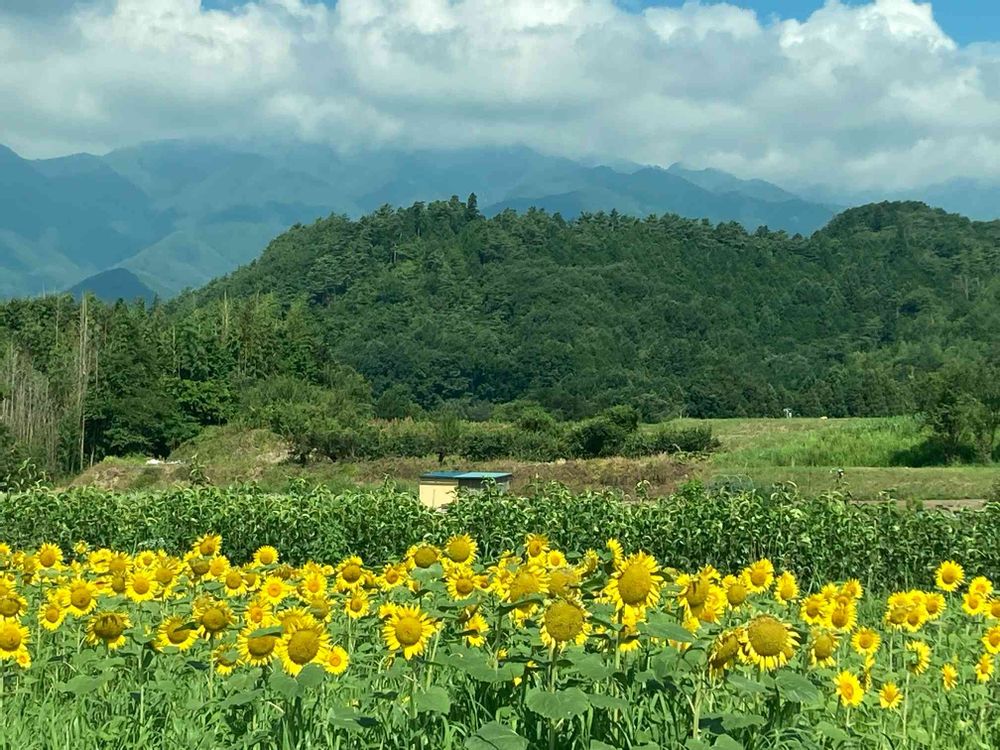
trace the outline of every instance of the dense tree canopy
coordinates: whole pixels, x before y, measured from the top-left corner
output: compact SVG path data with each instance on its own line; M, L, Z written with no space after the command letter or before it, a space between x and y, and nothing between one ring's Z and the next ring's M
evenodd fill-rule
M336 215L309 226L297 225L273 241L259 260L168 305L120 304L110 306L56 297L0 305L0 356L6 356L0 401L58 425L45 449L67 467L110 453L161 453L200 427L261 409L259 384L278 378L335 395L322 408L362 417L396 417L446 406L467 416L486 416L492 406L527 398L564 417L587 417L616 404L631 404L648 421L676 414L700 416L780 415L785 407L804 415L881 415L918 409L923 380L947 362L996 360L1000 324L1000 222L978 223L915 203L885 203L848 210L810 238L665 215L640 219L612 213L586 214L573 221L535 210L483 218L474 202L455 199L397 209L386 207L356 221Z

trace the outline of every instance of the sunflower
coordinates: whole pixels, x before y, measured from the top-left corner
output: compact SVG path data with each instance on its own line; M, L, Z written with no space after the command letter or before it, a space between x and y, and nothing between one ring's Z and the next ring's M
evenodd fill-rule
M321 624L312 619L297 624L289 629L276 644L275 651L286 673L297 676L308 663L322 663L329 647L329 636Z
M992 675L994 670L995 657L988 653L983 653L974 668L976 676L977 682L984 683L988 681Z
M417 568L424 569L429 568L439 561L440 557L440 551L433 545L426 543L413 546L409 549L406 556L407 565L409 569Z
M201 596L194 601L192 607L194 620L198 626L198 635L210 640L221 637L236 620L227 602L211 596Z
M79 617L90 613L96 606L96 600L99 592L97 584L78 578L70 582L67 588L68 594L68 608L69 614Z
M466 644L471 647L480 647L486 644L485 634L489 631L489 627L484 617L478 611L460 622L460 628Z
M222 676L228 676L234 671L239 662L239 653L233 643L222 643L212 651L211 657L216 673Z
M538 534L527 534L525 544L525 551L529 559L533 561L540 561L546 554L549 548L549 541L547 536Z
M781 604L787 604L797 599L799 595L799 588L795 576L790 572L786 571L776 578L775 584L774 597L777 602Z
M764 592L770 588L774 580L774 567L771 561L767 558L763 558L753 563L743 571L750 585L751 593L757 593Z
M236 568L230 568L221 579L223 594L228 597L240 597L247 593L247 584L241 571Z
M995 597L990 599L985 609L987 617L992 620L1000 620L1000 597Z
M1000 626L993 626L986 631L981 640L988 654L993 655L1000 653Z
M326 576L321 571L313 570L305 574L298 586L299 595L303 598L310 598L323 595L327 591L328 583Z
M198 630L194 627L190 627L188 618L177 616L171 616L160 624L154 644L155 649L162 651L170 646L180 651L189 650L198 640Z
M264 579L258 575L256 570L253 570L244 565L243 568L243 581L247 586L247 591L255 591L260 588L261 583Z
M509 603L522 603L510 611L516 622L521 623L534 612L538 602L530 601L546 594L548 590L549 578L547 571L543 567L529 563L518 568L513 574L509 582L504 588L503 598Z
M992 581L988 578L984 576L977 576L970 580L968 587L968 591L988 600L993 593L994 589Z
M732 629L720 633L716 638L709 653L708 662L709 672L712 677L719 677L734 664L740 654L742 633L741 629Z
M336 675L342 674L348 668L350 660L346 650L340 646L335 645L327 649L321 662L322 666L328 673Z
M153 570L153 574L158 586L165 590L173 585L180 569L180 562L175 558L167 556L162 556L158 560L156 565Z
M923 607L928 620L932 621L940 618L946 608L946 600L942 594L936 592L928 593L925 597Z
M841 586L841 594L855 601L861 600L863 593L863 588L861 582L857 579L849 579Z
M408 660L424 651L430 639L434 634L437 628L437 623L429 617L417 606L397 606L388 616L387 620L383 626L383 637L390 652L402 651L404 658Z
M148 549L139 552L133 557L133 566L144 569L151 569L156 565L158 558L158 552Z
M588 548L584 553L582 558L576 567L576 570L581 577L587 576L595 572L600 564L600 557L596 550Z
M447 542L444 549L444 553L450 561L461 564L466 563L471 563L475 558L477 550L477 545L470 535L466 534L452 536Z
M387 564L383 569L382 573L377 579L378 587L385 591L388 591L406 583L408 576L408 571L405 563L399 563L395 564Z
M351 594L345 601L344 610L350 619L358 619L367 615L370 610L370 601L368 596L364 592L359 590Z
M240 662L250 666L265 666L271 663L276 656L276 651L279 639L277 635L266 631L271 627L277 625L276 621L266 621L259 626L255 625L247 625L239 634L237 640L237 649L240 655Z
M192 551L196 552L199 555L206 557L216 556L221 548L222 540L221 535L215 534L204 534L198 538L192 547Z
M682 574L676 577L675 584L680 589L677 596L679 603L683 606L686 616L700 617L711 594L714 586L719 577L717 571L711 566L707 566L694 575Z
M950 663L946 663L941 670L942 681L943 689L947 692L951 690L957 685L958 679L958 672L955 666Z
M270 575L265 578L261 587L260 594L261 598L274 607L279 604L292 593L292 587L283 579L275 575Z
M214 580L219 580L224 576L231 566L229 559L223 555L216 555L209 560L209 568L206 576Z
M737 576L732 575L728 575L723 578L721 583L725 591L728 604L734 609L740 607L746 600L750 593L749 580L744 572Z
M545 556L545 564L547 568L552 569L565 567L568 563L566 556L562 551L555 549L550 549Z
M266 545L258 548L253 555L253 564L258 567L265 567L277 564L280 556L278 551L274 546Z
M273 607L264 599L258 597L248 603L244 615L244 620L248 625L252 625L256 627L261 627L263 623L271 619L273 615Z
M0 660L16 660L19 653L27 653L27 644L30 639L29 629L15 620L0 621Z
M925 608L923 604L910 607L906 612L902 625L905 630L912 633L918 632L928 620L927 612Z
M963 603L962 607L964 612L971 617L983 615L987 610L987 600L978 594L968 591L963 596Z
M887 682L881 688L879 694L879 701L881 708L888 710L895 710L901 702L903 697L902 693L898 688L894 682Z
M929 666L931 653L930 648L924 641L918 640L906 642L905 649L913 655L912 659L907 665L907 669L912 673L918 675L923 674Z
M741 634L741 657L746 663L755 664L762 670L773 670L786 664L793 655L798 645L798 635L789 625L769 615L758 615L746 625Z
M641 613L658 602L663 581L656 559L643 552L642 551L620 561L605 588L605 593L615 605L618 611Z
M139 602L151 600L157 595L158 586L154 575L146 570L136 570L125 578L125 594L130 601Z
M841 704L848 707L856 707L862 702L864 695L864 691L857 676L846 670L841 672L834 678L834 682Z
M881 637L877 632L869 628L861 628L855 632L851 639L851 645L854 650L861 655L872 656L878 651L881 643Z
M839 644L839 640L835 634L831 632L823 630L813 632L809 650L809 657L810 665L814 667L824 667L833 666L835 662L834 656Z
M203 578L209 572L210 564L210 558L191 553L185 556L185 561L187 565L189 575L193 581L197 581Z
M547 607L542 617L540 632L542 643L551 648L558 648L567 643L583 644L589 634L588 613L580 604L566 600L558 600Z
M323 595L302 600L307 605L309 613L319 620L325 622L329 622L333 609L333 602L324 595Z
M618 539L614 538L609 538L606 543L606 548L612 553L612 562L615 567L618 567L623 561L625 557L622 545Z
M43 569L59 569L64 559L63 550L56 544L46 542L39 546L36 556L39 566Z
M550 571L549 578L549 592L551 596L563 598L576 598L581 581L581 575L578 569L566 566L554 569Z
M827 626L838 632L849 632L853 630L857 621L857 617L856 604L852 601L838 603L829 611L826 620Z
M93 645L103 644L110 650L117 649L126 643L125 632L132 624L128 614L123 612L97 612L89 618L86 629L86 640L88 644Z
M17 619L21 617L28 608L28 602L22 595L12 588L8 588L2 597L0 595L0 619Z
M964 571L961 565L954 561L945 561L940 564L935 573L935 580L937 587L947 592L953 592L959 587L964 579Z
M38 614L38 620L42 627L51 632L56 631L63 623L67 614L68 606L64 591L60 590L53 593L45 604L40 607Z

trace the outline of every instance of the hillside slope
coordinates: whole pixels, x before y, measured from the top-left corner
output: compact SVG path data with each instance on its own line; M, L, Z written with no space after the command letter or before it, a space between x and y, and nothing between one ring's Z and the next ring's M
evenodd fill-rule
M182 310L271 294L285 310L297 300L304 302L309 328L319 340L317 367L329 360L349 364L371 381L377 394L396 386L425 406L451 400L502 402L529 396L569 414L585 414L599 406L622 402L642 403L651 415L678 407L691 415L779 414L786 405L801 413L851 415L894 413L912 406L912 375L938 367L949 351L980 352L994 346L1000 320L1000 222L978 223L915 203L876 204L846 211L809 239L760 230L751 234L735 223L715 225L668 215L641 220L614 214L587 214L572 222L537 211L483 218L475 207L455 200L373 213L355 222L342 216L295 228L274 240L259 260L179 301Z

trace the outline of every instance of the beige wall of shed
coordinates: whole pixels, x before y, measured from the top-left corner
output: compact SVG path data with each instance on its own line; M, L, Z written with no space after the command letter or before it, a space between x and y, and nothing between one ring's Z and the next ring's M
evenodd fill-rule
M422 504L431 508L437 508L453 502L457 496L458 480L421 480L419 484L419 498Z

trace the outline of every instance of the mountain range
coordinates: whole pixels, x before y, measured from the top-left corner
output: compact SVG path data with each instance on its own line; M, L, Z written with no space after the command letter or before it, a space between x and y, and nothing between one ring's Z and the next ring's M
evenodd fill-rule
M66 291L91 291L104 298L171 297L186 288L197 287L258 257L270 240L295 223L309 223L336 212L355 218L386 204L398 206L475 192L484 215L535 207L572 218L584 212L612 211L639 216L667 213L717 222L736 221L751 231L760 226L808 235L825 225L840 208L835 202L808 200L764 180L744 180L716 169L695 170L676 164L667 169L620 162L611 167L544 155L523 147L409 152L390 150L343 154L329 147L298 143L246 143L238 145L187 141L163 141L119 149L102 156L83 154L31 161L0 145L0 298ZM964 189L972 217L989 211L1000 189L965 182L939 187L940 203L954 210Z

